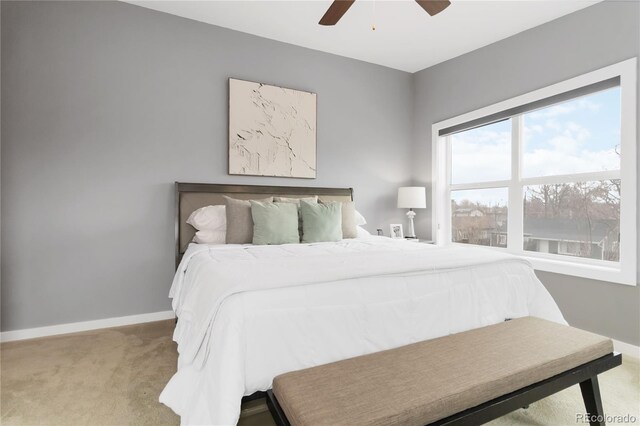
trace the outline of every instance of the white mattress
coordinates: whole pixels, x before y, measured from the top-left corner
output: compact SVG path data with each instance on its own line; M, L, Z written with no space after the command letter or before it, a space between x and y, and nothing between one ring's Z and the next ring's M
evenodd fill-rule
M160 396L160 400L180 415L182 424L236 424L242 396L269 389L274 377L282 373L412 343L503 321L510 318L532 315L565 324L557 306L525 260L492 250L473 247L437 248L433 246L378 237L330 243L285 245L279 246L191 245L178 269L170 294L179 320L174 335L179 351L178 370Z

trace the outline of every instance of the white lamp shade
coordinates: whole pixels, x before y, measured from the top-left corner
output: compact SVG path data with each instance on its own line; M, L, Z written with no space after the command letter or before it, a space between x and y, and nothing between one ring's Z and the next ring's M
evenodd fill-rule
M400 187L398 190L397 208L426 208L426 191L425 187Z

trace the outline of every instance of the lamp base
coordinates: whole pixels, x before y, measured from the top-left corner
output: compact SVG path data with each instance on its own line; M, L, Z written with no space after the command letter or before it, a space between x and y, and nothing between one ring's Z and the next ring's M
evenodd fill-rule
M415 239L417 238L415 234L414 225L414 218L416 214L411 208L406 214L409 219L409 228L407 234L404 238L411 239Z

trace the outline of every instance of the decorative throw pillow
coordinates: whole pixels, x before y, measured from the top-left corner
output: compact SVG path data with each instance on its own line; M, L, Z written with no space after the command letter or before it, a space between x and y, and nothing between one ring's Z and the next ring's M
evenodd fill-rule
M356 216L360 214L355 210L355 203L352 201L348 201L346 202L342 202L342 230L343 238L347 239L356 238L357 236L357 229L358 223L360 220ZM321 203L327 203L326 201L320 200Z
M186 222L192 226L197 230L211 230L222 231L226 230L226 210L225 205L211 205L209 206L202 207L192 212Z
M226 239L226 244L251 244L253 240L253 222L251 210L251 203L247 200L240 200L224 196L226 209L226 222L227 226ZM273 196L268 198L257 200L263 202L272 202Z
M253 244L258 245L271 245L295 243L299 243L297 206L293 203L277 203L250 201L251 207L251 211L254 225L253 234Z
M199 244L225 244L226 240L226 231L212 230L201 230L197 231L192 241Z
M274 197L274 202L293 203L297 205L298 211L298 227L300 239L302 238L302 231L303 233L302 224L302 217L300 213L300 202L303 200L308 202L317 203L318 201L318 196L311 197L296 198L284 197Z
M302 201L300 205L303 224L303 234L302 243L334 241L340 241L342 238L342 203L338 202L329 202L321 204Z

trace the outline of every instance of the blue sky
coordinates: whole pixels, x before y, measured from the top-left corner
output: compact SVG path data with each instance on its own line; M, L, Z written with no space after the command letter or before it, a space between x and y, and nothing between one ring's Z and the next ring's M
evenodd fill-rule
M510 119L500 122L452 135L451 149L452 153L452 183L466 183L484 181L506 180L510 178L511 126Z
M526 177L577 173L619 169L619 157L614 150L620 145L620 89L617 87L525 114L524 119L524 167L523 173Z
M523 176L528 177L603 171L619 169L619 157L616 150L620 143L620 88L616 87L528 113L524 115L523 144ZM457 134L452 136L452 183L465 183L510 179L511 121L508 120ZM503 190L484 190L480 191L460 191L451 195L454 200L470 199L491 204L503 204L505 195Z

